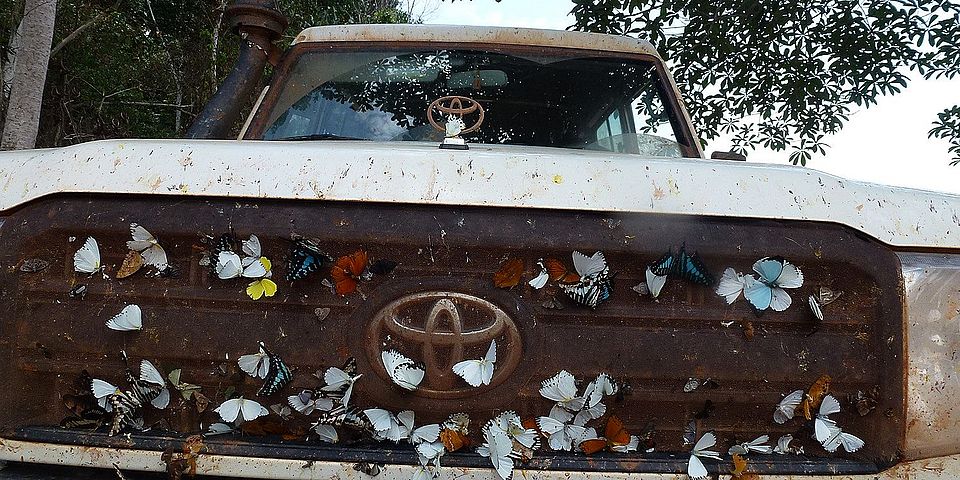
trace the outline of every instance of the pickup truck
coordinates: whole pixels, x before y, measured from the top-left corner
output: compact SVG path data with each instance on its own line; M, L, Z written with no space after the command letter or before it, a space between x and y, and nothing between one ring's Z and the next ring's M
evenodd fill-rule
M282 55L237 139L115 140L0 154L0 293L0 379L0 458L23 470L46 464L109 470L256 478L705 478L948 478L960 476L958 349L960 342L960 199L950 195L855 182L807 168L707 159L666 66L649 42L625 37L533 29L410 25L308 27ZM248 54L268 56L269 45L251 41Z

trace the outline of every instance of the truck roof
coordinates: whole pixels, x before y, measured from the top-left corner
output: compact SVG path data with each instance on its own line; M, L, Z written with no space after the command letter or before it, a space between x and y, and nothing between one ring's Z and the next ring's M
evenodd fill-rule
M411 42L464 43L537 46L608 51L659 56L651 43L645 40L624 36L568 31L510 27L443 25L375 24L363 24L359 25L338 25L313 27L303 30L294 40L293 45L304 43L355 42Z

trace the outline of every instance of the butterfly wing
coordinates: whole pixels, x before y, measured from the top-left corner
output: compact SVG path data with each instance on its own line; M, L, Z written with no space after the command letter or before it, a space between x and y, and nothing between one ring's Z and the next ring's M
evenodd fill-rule
M833 421L825 417L818 417L814 419L814 435L817 440L822 443L826 442L830 437L834 435L839 428Z
M604 435L608 442L613 445L627 445L630 441L630 435L626 430L621 420L615 416L610 416L607 420Z
M268 415L269 411L259 403L253 400L245 399L241 397L239 400L241 413L242 415L243 421L251 421L262 416Z
M744 277L737 272L732 268L726 268L719 282L716 293L724 298L728 304L732 304L740 295L743 292L745 284Z
M784 424L795 416L796 409L800 404L804 397L804 390L795 390L783 398L775 409L774 416L774 421L779 424Z
M127 242L128 249L137 251L139 252L144 250L157 243L156 238L148 231L143 227L136 223L131 223L130 228L131 236L132 240Z
M845 451L852 453L857 451L862 448L866 444L863 440L851 434L842 431L839 435L839 440Z
M234 398L236 399L231 399L224 402L213 411L219 414L221 418L224 422L231 423L235 422L238 418L240 414L241 404L242 398Z
M324 442L331 443L338 443L339 439L338 434L335 427L331 425L319 424L319 423L313 426L313 430L317 435L319 440Z
M524 263L522 259L514 257L507 260L501 264L499 268L494 274L493 278L495 287L504 289L511 288L519 284L522 275L524 270Z
M469 384L474 387L479 387L483 382L483 366L481 361L477 360L466 360L456 363L453 367L453 371L462 378Z
M753 264L753 270L758 274L760 278L759 280L769 285L777 284L778 279L783 271L785 262L781 259L772 257L764 257Z
M575 250L572 254L573 261L575 269L581 278L594 275L606 269L607 265L605 258L602 252L596 252L591 256L589 257Z
M684 280L692 283L707 286L713 284L713 277L703 263L696 254L692 255L688 254L682 246L677 255L673 269L675 274Z
M241 260L241 266L242 270L241 275L247 278L259 278L267 276L269 269L269 260L265 261L265 257L256 257L255 261L251 262L244 267Z
M248 240L244 241L241 248L244 254L249 257L258 258L262 255L261 252L261 244L258 237L255 235L251 234Z
M607 447L607 443L605 439L597 438L587 439L580 442L579 447L585 454L590 455L599 452L603 450Z
M495 470L502 480L509 480L513 472L514 464L511 455L513 448L512 442L506 434L489 429L486 436L491 462Z
M150 402L152 406L158 409L165 409L169 405L170 397L170 391L166 388L162 388L157 396Z
M777 285L782 288L798 288L802 286L804 279L802 272L799 268L787 261L783 261L783 264L781 272L776 282Z
M266 354L262 351L256 354L243 355L238 358L238 366L247 374L255 378L265 378L269 368Z
M827 394L822 400L819 410L818 415L822 417L827 417L833 414L839 413L841 409L839 402L834 396Z
M547 258L543 262L550 279L562 283L574 283L579 281L580 277L576 273L570 272L562 262L554 258Z
M688 463L687 474L693 480L706 480L708 473L703 463L695 454L691 454Z
M538 290L544 287L547 283L550 277L547 271L542 262L538 263L540 267L540 271L537 276L531 279L528 283L531 287Z
M497 350L496 341L492 340L487 352L484 357L484 361L491 366L494 365L497 359Z
M145 264L152 266L160 270L166 269L168 265L168 259L165 250L158 244L153 244L141 252L141 255Z
M439 438L440 426L439 424L429 424L417 428L410 433L410 439L412 443L417 444L425 442L430 443L436 442Z
M99 247L96 241L93 237L88 237L82 247L74 254L74 263L75 271L83 273L91 274L100 270L101 262Z
M272 395L276 393L289 384L292 379L292 373L289 368L283 361L281 357L264 349L266 353L268 362L268 369L267 374L264 379L264 383L257 395L264 397Z
M779 287L769 287L771 292L770 308L776 311L784 311L792 304L792 300L788 293L783 289Z
M99 399L104 398L117 393L119 391L117 387L103 380L94 378L91 382L91 391L95 398Z
M120 313L107 320L106 325L109 329L120 331L133 331L142 329L142 311L138 305L128 305L122 309Z
M319 249L317 245L311 241L303 239L295 240L292 246L288 257L286 277L288 281L293 281L302 279L321 268L325 262L332 261L331 257L327 254Z
M666 277L674 270L674 266L675 260L672 251L669 251L663 255L655 262L649 265L648 268L654 275Z
M230 279L239 277L241 275L242 271L241 259L237 254L231 251L223 251L218 254L215 269L217 276L221 279Z
M770 307L773 296L773 289L764 283L755 279L751 276L745 276L743 293L747 300L758 310L764 310Z
M656 298L658 297L667 280L668 276L664 275L658 275L653 272L652 268L648 266L645 273L647 288L652 298Z
M164 378L157 368L148 360L142 360L140 367L140 380L151 384L163 387L166 383Z
M712 447L716 444L716 435L712 432L706 432L696 443L693 449L694 454L699 454L700 452Z
M576 390L575 377L565 370L561 370L558 374L542 382L541 387L539 392L543 397L556 402L564 402L568 401L576 396Z
M818 322L823 322L824 319L822 311L820 302L815 295L809 295L808 298L808 305L811 311L816 318Z

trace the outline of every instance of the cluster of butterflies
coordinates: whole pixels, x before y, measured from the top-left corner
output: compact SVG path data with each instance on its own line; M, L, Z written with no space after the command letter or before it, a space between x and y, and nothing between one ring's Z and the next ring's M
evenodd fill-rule
M563 262L554 258L539 259L537 262L538 272L528 283L532 288L541 289L551 281L556 282L561 290L572 300L579 305L593 309L609 298L612 292L615 273L611 273L602 252L595 252L591 257L574 250L572 254L574 269L570 270ZM510 258L503 263L494 275L494 285L499 288L511 288L519 284L524 268L523 260L516 258Z
M126 242L128 251L121 265L116 274L116 278L121 279L131 276L145 266L153 267L158 273L165 273L169 267L166 253L154 236L143 227L135 223L131 223L130 230L132 239ZM101 257L99 245L94 237L88 237L82 246L74 253L74 268L77 272L92 275L102 271L104 267Z
M415 361L395 350L381 351L381 358L384 369L395 385L409 391L415 391L424 378L425 370L423 364ZM479 387L483 385L489 385L493 377L497 355L497 348L496 341L492 340L485 355L479 359L469 359L453 364L452 371L472 387Z
M827 375L822 375L811 386L807 391L801 390L796 390L786 395L776 407L773 417L775 422L779 424L784 424L793 419L797 414L799 408L805 419L814 421L814 437L823 447L827 451L832 453L842 446L845 451L852 453L862 448L865 444L863 440L849 433L843 431L829 416L841 412L840 402L829 392L831 378Z

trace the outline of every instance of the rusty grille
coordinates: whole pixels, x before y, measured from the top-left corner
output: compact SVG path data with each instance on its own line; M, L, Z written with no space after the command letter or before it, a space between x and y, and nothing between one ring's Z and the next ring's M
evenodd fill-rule
M263 341L297 371L292 385L275 398L259 400L266 406L318 382L309 374L355 356L365 376L356 384L355 405L416 410L419 423L443 420L449 413L465 411L473 418L473 431L494 414L510 408L525 417L548 414L551 403L538 395L539 383L564 368L585 380L602 371L630 384L630 393L606 403L634 432L653 422L658 452L682 452L682 427L711 400L710 417L698 420L699 431L715 430L722 449L766 432L773 438L789 432L807 449L807 457L760 456L760 471L837 471L836 461L851 472L873 470L896 462L904 431L902 308L898 259L887 247L841 226L817 223L540 210L323 202L292 202L73 196L43 199L10 214L0 232L3 299L0 342L5 393L0 398L0 423L6 436L64 442L160 448L216 419L214 413L172 408L153 419L165 429L129 440L54 428L66 414L59 398L71 392L79 371L122 383L121 348L134 359L148 358L165 371L182 367L184 381L198 384L216 404L230 385L252 398L260 384L236 370L235 359ZM434 332L483 330L477 305L487 302L502 310L513 326L494 333L502 347L494 381L490 387L470 391L447 374L427 379L432 387L412 396L386 382L375 356L381 347L395 347L418 359L424 352L425 333L406 337L375 323L392 301L425 293L452 303L463 320L457 328L449 311L435 319ZM760 256L782 255L804 270L805 286L790 292L795 304L785 312L756 316L742 299L729 307L710 289L671 280L656 303L629 289L643 280L644 265L683 243L701 256L717 278L727 265L745 273ZM371 256L400 262L391 275L361 284L362 294L339 298L320 284L320 275L291 284L281 279L291 234L315 236L332 255L345 255L363 246ZM866 440L863 451L816 463L825 454L801 424L775 425L771 413L783 393L804 388L825 372L834 378L832 390L846 408L837 418L842 427ZM594 311L577 307L557 293L562 311L542 306L554 292L527 287L538 257L552 256L569 263L570 251L603 251L617 277L613 297ZM252 301L242 292L246 282L213 280L199 263L202 234L218 235L232 229L240 238L256 232L274 263L280 291L275 297ZM140 223L157 236L180 275L177 279L136 275L122 281L74 274L72 256L88 234L99 241L104 264L117 267L123 259L130 221ZM393 445L332 447L248 436L230 440L210 440L213 453L342 459L393 451ZM675 471L686 457L637 454L586 462L583 456L542 452L533 467ZM479 358L490 341L477 344L433 341L428 363L443 366L461 358ZM845 295L825 309L827 320L813 335L805 298L821 285L843 290ZM138 303L144 311L144 330L135 334L107 330L102 323L128 303ZM512 291L493 288L492 274L506 257L521 257L527 265L523 283ZM436 304L410 302L392 318L422 332L425 313ZM877 409L862 418L843 400L855 391L879 391ZM51 266L39 273L20 273L17 265L29 258L47 259ZM689 377L712 378L718 386L684 393L682 387ZM484 464L473 454L452 455L452 464ZM77 282L88 286L85 300L67 294ZM755 336L749 341L738 326L745 319L753 323ZM390 460L416 463L412 454L401 449ZM331 308L328 319L319 323L314 309Z

